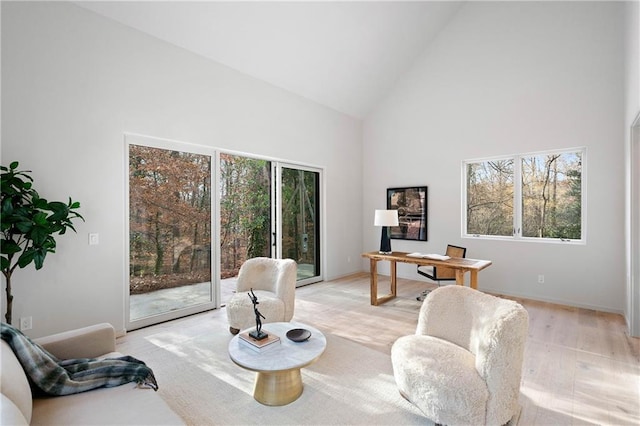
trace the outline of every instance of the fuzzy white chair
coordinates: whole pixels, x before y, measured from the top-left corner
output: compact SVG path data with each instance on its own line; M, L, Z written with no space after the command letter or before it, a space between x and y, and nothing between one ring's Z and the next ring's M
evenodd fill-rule
M295 288L297 276L297 263L291 259L275 259L263 257L257 257L245 261L242 265L239 272L236 285L236 292L227 304L226 309L231 334L237 334L239 330L256 326L256 319L252 302L248 294L252 288L258 300L258 310L264 317L262 323L290 321L293 316L295 303Z
M464 286L447 286L438 288L429 294L422 305L415 334L399 338L393 345L391 353L394 374L400 393L417 407L431 420L439 424L454 425L504 425L518 412L521 375L525 343L528 331L528 313L519 303L492 296Z

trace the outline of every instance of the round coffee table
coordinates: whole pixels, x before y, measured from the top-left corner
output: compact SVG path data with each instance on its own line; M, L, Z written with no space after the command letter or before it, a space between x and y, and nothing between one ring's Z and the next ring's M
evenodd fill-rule
M262 330L268 334L277 335L280 339L280 343L274 343L275 347L270 347L259 352L253 349L246 347L244 343L239 341L239 334L232 338L228 347L230 358L239 366L257 373L254 386L254 398L260 403L270 406L279 406L288 404L296 400L302 393L303 389L301 373L301 368L308 366L320 357L326 347L326 338L320 331L308 325L296 322L264 323ZM301 342L290 341L286 336L287 331L297 328L305 329L311 332L311 336L308 340Z

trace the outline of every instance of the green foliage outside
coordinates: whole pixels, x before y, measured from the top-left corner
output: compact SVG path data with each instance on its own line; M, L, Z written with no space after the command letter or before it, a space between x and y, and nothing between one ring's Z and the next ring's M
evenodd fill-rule
M282 247L283 257L293 259L300 264L316 265L316 239L319 234L318 208L317 204L318 176L316 172L305 171L297 169L283 168L282 173L282 196L283 200L282 215Z
M497 236L512 235L513 229L513 160L498 160L467 164L467 233L472 234Z
M250 257L271 256L271 163L265 160L256 159L228 154L220 154L221 183L220 194L220 223L221 277L225 278L235 276L243 262Z
M136 145L129 145L129 174L130 290L131 294L142 293L153 290L210 280L211 238L211 156Z

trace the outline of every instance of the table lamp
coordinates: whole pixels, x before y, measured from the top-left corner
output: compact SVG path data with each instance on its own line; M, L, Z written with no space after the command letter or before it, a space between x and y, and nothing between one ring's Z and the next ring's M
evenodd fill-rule
M384 254L392 254L390 239L390 233L389 226L399 226L398 215L397 210L375 210L374 226L382 226L381 239L380 248L379 253Z

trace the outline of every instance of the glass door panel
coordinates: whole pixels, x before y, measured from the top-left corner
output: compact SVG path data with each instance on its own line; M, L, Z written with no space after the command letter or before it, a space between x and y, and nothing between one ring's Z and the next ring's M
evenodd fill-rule
M129 307L128 329L135 328L213 308L211 246L211 194L212 156L184 151L133 144L129 144Z
M226 304L236 287L235 281L240 267L247 259L255 257L272 257L271 225L272 221L271 196L271 162L264 160L223 153L220 153L220 259L221 303Z
M307 284L321 280L320 259L320 171L308 170L289 165L280 168L280 192L281 196L280 209L280 257L294 259L298 265L298 285Z

